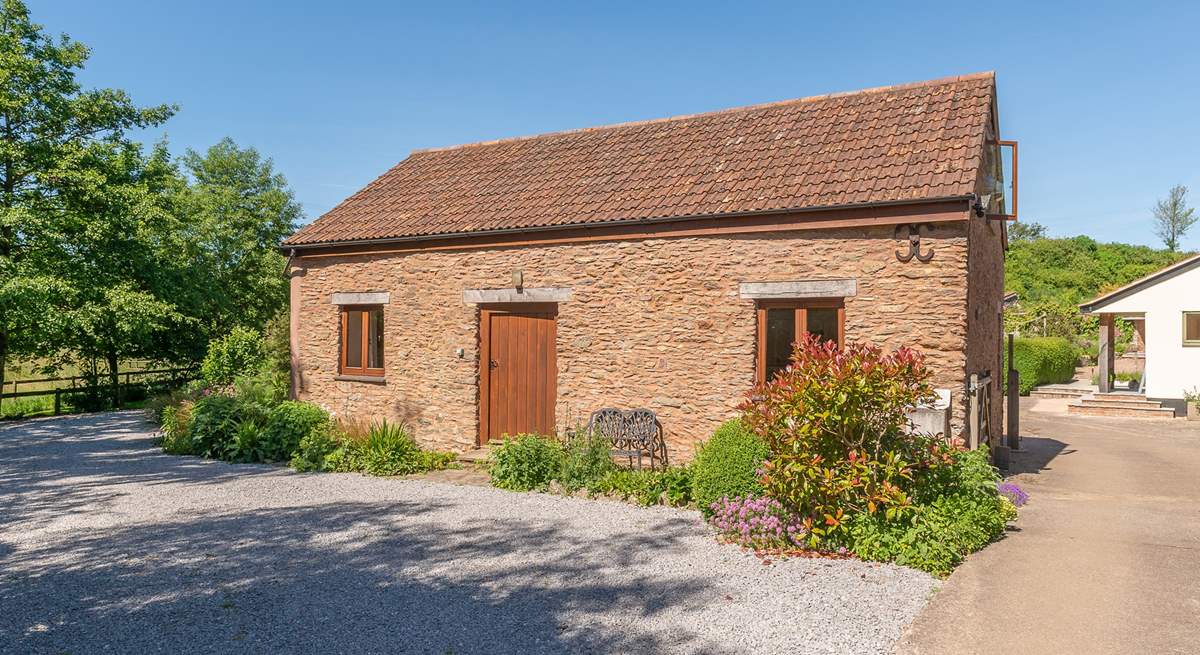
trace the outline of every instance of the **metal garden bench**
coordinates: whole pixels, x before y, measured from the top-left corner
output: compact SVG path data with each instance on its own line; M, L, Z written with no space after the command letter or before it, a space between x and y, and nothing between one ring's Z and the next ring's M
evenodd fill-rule
M643 458L648 456L651 469L667 466L668 458L661 425L653 411L645 409L622 410L614 408L606 408L595 411L590 415L585 434L606 439L612 444L612 451L614 455L628 458L631 468L636 457L637 468L643 468Z

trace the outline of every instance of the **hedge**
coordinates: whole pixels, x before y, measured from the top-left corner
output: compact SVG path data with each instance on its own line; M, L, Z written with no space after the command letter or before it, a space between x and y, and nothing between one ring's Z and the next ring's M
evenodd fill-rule
M1076 350L1067 339L1059 337L1029 337L1014 339L1014 367L1019 373L1019 391L1021 395L1028 395L1037 385L1069 382L1073 380L1078 356ZM1005 348L1005 361L1003 370L1007 370L1007 348Z

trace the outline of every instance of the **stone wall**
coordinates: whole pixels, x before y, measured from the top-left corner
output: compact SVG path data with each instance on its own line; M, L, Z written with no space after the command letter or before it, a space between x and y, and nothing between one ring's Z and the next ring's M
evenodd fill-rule
M990 372L992 377L991 404L991 437L998 440L1005 431L1002 422L1004 397L1003 390L1005 373L1002 366L1004 272L1004 246L1003 227L998 221L976 218L969 222L968 297L969 312L966 374Z
M967 366L968 251L966 222L938 223L922 239L936 254L930 263L897 261L896 250L908 247L895 239L894 226L794 231L746 235L587 242L575 244L296 258L293 265L293 303L297 304L294 351L299 398L316 402L341 415L400 418L413 421L419 439L428 446L456 450L474 448L478 427L478 309L462 301L463 289L510 287L512 270L523 270L525 287L571 287L572 299L559 305L557 345L558 379L557 418L560 428L586 419L588 412L604 406L647 407L659 413L674 459L690 458L694 444L731 416L753 382L755 359L755 303L739 297L739 282L856 278L858 295L846 300L846 335L848 340L869 340L891 347L909 345L925 352L938 386L953 389L955 430L962 428L964 371ZM385 384L337 380L338 308L329 301L333 292L390 291L391 299L385 310Z

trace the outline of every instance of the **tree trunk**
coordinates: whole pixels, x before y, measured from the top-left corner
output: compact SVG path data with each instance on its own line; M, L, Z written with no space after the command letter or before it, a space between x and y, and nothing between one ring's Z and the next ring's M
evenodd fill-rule
M111 387L112 405L114 409L120 409L121 400L120 396L119 377L117 355L109 352L106 356L106 362L108 369Z

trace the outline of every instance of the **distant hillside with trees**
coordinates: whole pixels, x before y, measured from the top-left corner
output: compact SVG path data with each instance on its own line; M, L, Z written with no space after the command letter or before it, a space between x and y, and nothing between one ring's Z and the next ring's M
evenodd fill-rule
M1119 243L1101 243L1089 237L1047 238L1043 226L1029 222L1010 232L1010 248L1006 260L1006 291L1018 293L1020 305L1005 312L1005 329L1027 335L1066 337L1085 349L1097 336L1097 319L1080 316L1078 305L1104 293L1115 289L1191 255L1164 249Z

